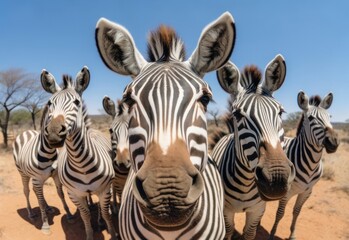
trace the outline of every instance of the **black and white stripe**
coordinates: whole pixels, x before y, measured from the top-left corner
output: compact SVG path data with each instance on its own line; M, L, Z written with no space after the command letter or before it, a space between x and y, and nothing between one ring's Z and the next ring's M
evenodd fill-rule
M151 35L148 42L149 62L144 59L135 46L132 37L124 27L103 18L98 22L96 32L97 47L104 63L115 72L133 77L133 81L126 87L122 101L130 108L129 136L130 152L132 167L123 192L119 216L120 235L124 239L222 239L225 234L223 214L223 192L221 180L215 165L208 157L207 150L206 108L212 96L209 86L202 78L205 73L220 68L229 59L235 40L235 31L232 15L225 13L203 31L197 48L189 59L185 61L183 44L172 29L163 26Z
M51 148L43 136L42 133L34 130L27 130L17 136L13 145L13 154L16 166L21 176L23 187L23 191L26 198L28 214L29 218L34 219L35 215L32 210L29 198L30 189L29 188L29 182L32 178L33 189L37 197L41 213L42 223L43 221L42 230L45 234L50 234L50 227L48 222L47 213L51 213L53 209L49 207L44 197L43 190L43 185L49 177L52 177L56 186L57 192L62 202L67 215L68 220L73 218L71 214L64 198L61 181L60 183L57 173L57 162L58 152L55 148ZM43 115L47 112L44 110Z
M285 138L285 151L287 155L292 161L296 170L296 176L287 195L280 200L276 216L275 222L271 231L270 239L273 239L277 229L278 224L284 215L285 210L287 203L293 196L297 195L297 199L293 209L293 217L291 227L290 239L296 239L295 232L295 225L300 212L303 205L309 197L315 184L319 181L323 171L323 165L321 159L324 147L329 154L335 152L339 144L337 136L330 122L330 116L327 110L331 105L333 96L330 92L323 100L318 96L313 97L309 100L305 93L301 91L298 95L298 105L303 111L302 117L299 124L296 138Z
M232 112L229 123L233 132L221 138L212 151L211 156L217 163L223 181L225 197L224 212L227 233L226 237L230 239L234 232L234 213L246 212L246 221L242 235L242 239L254 239L256 234L256 228L265 210L265 200L271 200L280 199L286 192L289 184L293 178L293 166L282 151L283 137L283 131L281 118L282 106L272 97L272 93L282 85L285 75L285 67L283 57L279 55L268 64L265 73L265 81L260 85L262 75L257 68L253 67L246 68L240 80L240 73L235 64L229 63L216 73L223 89L231 94Z
M103 100L103 106L105 110L113 119L109 131L111 139L112 155L113 165L115 172L115 176L113 180L112 186L113 190L113 212L116 214L120 205L122 192L124 188L129 172L131 163L130 162L129 144L128 131L129 120L130 116L128 107L119 100L117 107L113 101L106 95Z
M103 218L107 224L108 230L114 240L116 235L109 212L110 199L111 195L111 182L114 176L114 172L111 157L111 149L110 142L101 132L94 130L89 127L90 123L87 118L86 112L81 95L88 86L90 78L89 70L85 66L77 75L75 82L68 76L63 77L64 85L63 89L58 88L54 77L44 69L41 75L41 81L44 89L50 93L53 93L48 103L48 115L44 123L45 138L52 147L63 147L58 159L58 175L63 185L67 188L68 194L72 201L78 208L85 225L86 239L93 239L93 230L91 224L91 217L86 198L93 194L98 195L101 213Z

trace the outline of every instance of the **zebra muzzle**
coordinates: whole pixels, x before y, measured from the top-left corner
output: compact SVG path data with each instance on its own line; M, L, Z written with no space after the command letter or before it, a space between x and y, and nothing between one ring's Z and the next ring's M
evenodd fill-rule
M291 184L294 179L295 175L295 171L293 163L288 159L283 151L271 151L273 150L266 151L266 148L260 147L260 154L259 163L255 169L255 181L261 198L265 201L277 200L282 198L286 194L289 189Z
M67 135L67 127L65 126L64 117L61 115L60 115L53 119L52 119L50 123L46 126L45 131L45 136L48 142L51 147L62 147L64 143L65 139Z
M133 192L136 199L140 204L142 210L148 220L157 226L170 227L181 225L185 223L190 217L196 207L197 200L203 192L204 188L204 182L200 172L197 170L197 174L190 176L184 169L158 168L147 170L147 176L143 179L136 175L133 186Z

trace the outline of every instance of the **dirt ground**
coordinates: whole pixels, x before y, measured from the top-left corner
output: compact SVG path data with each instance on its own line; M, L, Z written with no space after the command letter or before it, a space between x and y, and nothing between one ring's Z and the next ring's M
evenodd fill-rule
M45 235L40 231L41 223L41 218L37 217L34 221L30 221L27 215L25 199L22 189L22 185L20 176L15 167L11 152L0 149L0 239L7 240L20 240L24 239L28 240L53 239L58 240L62 239L77 240L85 238L84 228L81 218L76 214L75 223L67 223L65 212L59 199L56 193L53 182L50 178L44 188L46 200L50 206L54 207L55 213L48 216L51 227L51 235ZM323 178L320 181L313 189L313 193L304 206L298 219L297 230L297 239L302 240L316 239L320 240L349 239L349 144L342 143L336 153L330 155L324 154L325 174L330 180ZM267 239L268 235L273 223L277 206L277 202L270 202L264 215L256 239ZM296 198L293 198L286 209L286 213L279 225L276 235L276 239L287 239L289 235L289 231L292 215L292 208ZM237 230L241 233L244 223L244 214L237 214L236 221ZM31 190L30 199L35 212L40 216L38 204L33 192ZM94 234L95 239L110 239L110 235L104 230ZM66 195L66 197L72 213L76 213L76 209Z

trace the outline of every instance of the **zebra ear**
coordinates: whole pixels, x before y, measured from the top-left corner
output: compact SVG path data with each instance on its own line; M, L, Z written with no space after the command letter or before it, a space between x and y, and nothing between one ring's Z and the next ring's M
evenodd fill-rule
M145 65L146 62L142 55L140 54L135 45L132 37L130 33L122 26L108 20L102 17L97 23L95 32L95 36L97 48L102 59L107 67L113 71L123 75L130 75L133 77L137 76L140 72L141 68Z
M87 67L85 66L84 66L81 71L77 74L76 79L75 89L81 96L83 92L84 91L85 91L89 84L90 80L90 73Z
M106 95L103 99L103 107L107 114L108 114L114 118L116 114L115 105L113 101L107 96Z
M221 68L217 71L217 75L218 81L221 87L228 93L229 93L235 97L236 97L238 93L242 90L242 88L240 84L240 72L236 65L229 61L228 63L227 63Z
M330 93L324 97L319 106L325 109L327 109L332 105L333 99L333 95L334 94Z
M263 84L263 89L267 90L272 94L281 87L285 79L286 71L286 66L285 61L282 55L278 54L271 62L269 62L266 68L265 73L265 78Z
M61 90L61 89L56 82L56 81L53 75L44 69L43 69L41 73L40 80L41 80L41 84L44 90L49 93L54 93Z
M304 111L307 111L309 108L309 99L307 95L302 91L301 90L298 94L297 99L298 104L300 108Z
M229 59L233 49L235 41L235 29L234 20L232 16L229 12L224 12L218 19L207 26L203 31L200 38L197 46L188 61L193 69L199 74L199 76L203 77L205 73L215 70L223 66Z

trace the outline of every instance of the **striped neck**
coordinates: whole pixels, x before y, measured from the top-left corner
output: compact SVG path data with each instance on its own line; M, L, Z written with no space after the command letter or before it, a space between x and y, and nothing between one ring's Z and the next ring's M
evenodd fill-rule
M55 148L50 147L47 141L43 136L41 132L38 137L39 137L39 142L40 144L38 150L37 149L38 161L40 162L55 161L57 158L57 149Z

